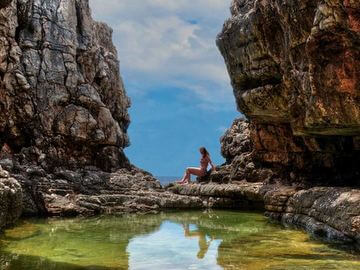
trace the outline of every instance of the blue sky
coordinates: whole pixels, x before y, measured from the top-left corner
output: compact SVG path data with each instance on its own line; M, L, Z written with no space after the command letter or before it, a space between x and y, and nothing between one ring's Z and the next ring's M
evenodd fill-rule
M118 51L121 72L127 92L132 101L130 115L132 120L129 130L131 146L124 150L132 163L158 176L182 176L185 166L199 166L198 147L205 146L210 151L214 163L221 164L225 160L221 157L219 138L239 114L236 110L235 102L224 62L215 44L216 35L220 32L223 22L229 15L230 0L90 0L93 16L97 20L105 22L113 28L113 39Z

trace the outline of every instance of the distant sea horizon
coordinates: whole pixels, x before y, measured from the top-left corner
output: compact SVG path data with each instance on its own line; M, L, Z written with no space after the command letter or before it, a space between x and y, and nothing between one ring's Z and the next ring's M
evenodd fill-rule
M159 180L162 185L168 184L169 183L174 182L182 178L180 177L182 176L155 176L155 178Z

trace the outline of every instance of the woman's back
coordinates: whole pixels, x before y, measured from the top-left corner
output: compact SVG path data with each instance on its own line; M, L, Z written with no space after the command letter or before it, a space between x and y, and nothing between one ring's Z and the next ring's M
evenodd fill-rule
M201 169L206 170L208 166L210 159L208 155L204 156L206 157L203 156L200 161Z

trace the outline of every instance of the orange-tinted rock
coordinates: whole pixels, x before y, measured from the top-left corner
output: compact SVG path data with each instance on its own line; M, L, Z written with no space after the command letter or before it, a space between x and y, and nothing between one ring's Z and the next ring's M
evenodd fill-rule
M234 90L238 108L250 121L250 136L253 149L252 158L267 167L275 168L281 172L284 180L345 184L352 185L359 174L360 155L357 138L360 134L360 54L359 39L360 6L358 1L346 0L316 0L274 1L234 0L231 7L232 17L225 22L223 30L218 37L217 44L225 60Z

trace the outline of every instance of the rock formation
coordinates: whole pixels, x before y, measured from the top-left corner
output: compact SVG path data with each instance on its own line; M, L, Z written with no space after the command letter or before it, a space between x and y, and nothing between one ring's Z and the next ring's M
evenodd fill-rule
M244 181L230 184L219 184L215 183L205 184L176 185L168 189L175 194L192 198L201 198L204 202L203 207L266 211L265 214L273 220L279 221L289 226L303 229L315 237L322 240L333 243L360 245L360 210L359 206L360 202L360 190L349 188L323 187L315 187L307 189L281 185L272 185L265 183L251 183Z
M232 18L227 21L218 39L218 45L226 61L239 109L247 116L248 120L235 120L232 126L222 138L222 153L228 163L210 176L211 181L223 184L172 185L164 190L157 180L148 173L132 166L123 153L123 148L130 144L126 132L130 121L127 111L130 104L121 80L116 50L111 41L111 29L103 23L93 22L87 0L0 0L0 228L11 224L21 215L61 216L132 212L152 212L168 208L225 208L266 210L268 216L304 228L313 234L340 242L360 242L360 214L359 209L360 195L358 189L325 187L326 184L353 185L360 172L360 120L358 68L359 63L360 5L350 0L282 1L234 0L231 8ZM289 183L295 185L285 186L279 184ZM312 187L320 183L323 187Z
M31 166L24 166L17 168L18 174L14 173L12 175L20 182L23 189L23 205L22 214L30 216L91 216L101 214L112 214L141 212L146 213L155 213L162 209L199 209L208 207L209 203L209 197L190 196L184 196L166 191L163 189L158 181L148 173L134 167L130 169L124 168L112 173L105 172L95 168L91 170L87 169L69 170L58 168L52 173L45 172L41 167Z
M88 0L11 0L0 0L0 164L6 171L0 170L0 193L1 207L0 228L13 222L22 213L28 215L70 215L81 214L88 215L107 212L147 211L152 209L153 202L141 201L142 192L159 190L160 185L151 175L131 165L123 152L123 148L129 145L127 130L130 120L127 110L130 105L119 72L119 63L116 49L112 42L112 30L106 25L92 20Z
M174 188L176 194L204 195L231 200L234 208L242 208L239 204L263 206L267 215L273 219L305 229L317 237L330 239L335 242L359 244L360 196L358 178L360 174L360 101L359 97L360 89L359 71L360 61L360 4L356 1L347 0L283 1L233 0L231 7L231 18L226 21L216 42L225 60L232 84L238 108L248 120L237 119L221 139L222 153L227 163L220 167L217 173L209 176L211 182L230 183L225 185L206 184ZM218 181L219 174L223 180Z
M254 158L253 145L250 135L250 125L248 121L241 119L235 119L230 129L229 128L221 138L221 153L226 160L226 164L220 168L220 172L225 169L225 175L228 174L229 181L238 181L245 180L249 182L268 182L266 183L274 182L279 179L280 175L273 168L268 168L262 163L258 161Z
M7 226L14 223L20 216L22 212L22 192L20 184L13 178L9 176L11 175L7 171L3 170L0 165L0 228Z
M223 30L218 37L217 44L225 60L234 90L238 108L250 120L250 133L253 149L252 154L255 161L261 163L263 167L274 169L285 181L338 185L356 185L360 170L360 148L359 144L360 126L360 85L359 74L360 4L356 1L347 0L281 1L233 0L231 8L231 18L225 22Z
M72 0L66 1L14 0L12 1L1 1L0 10L0 127L0 157L15 159L22 163L38 165L49 171L58 166L70 168L89 166L96 166L108 171L130 165L121 150L129 144L126 132L129 122L128 108L130 103L119 75L119 66L116 50L111 40L112 30L103 23L93 22L87 0Z

